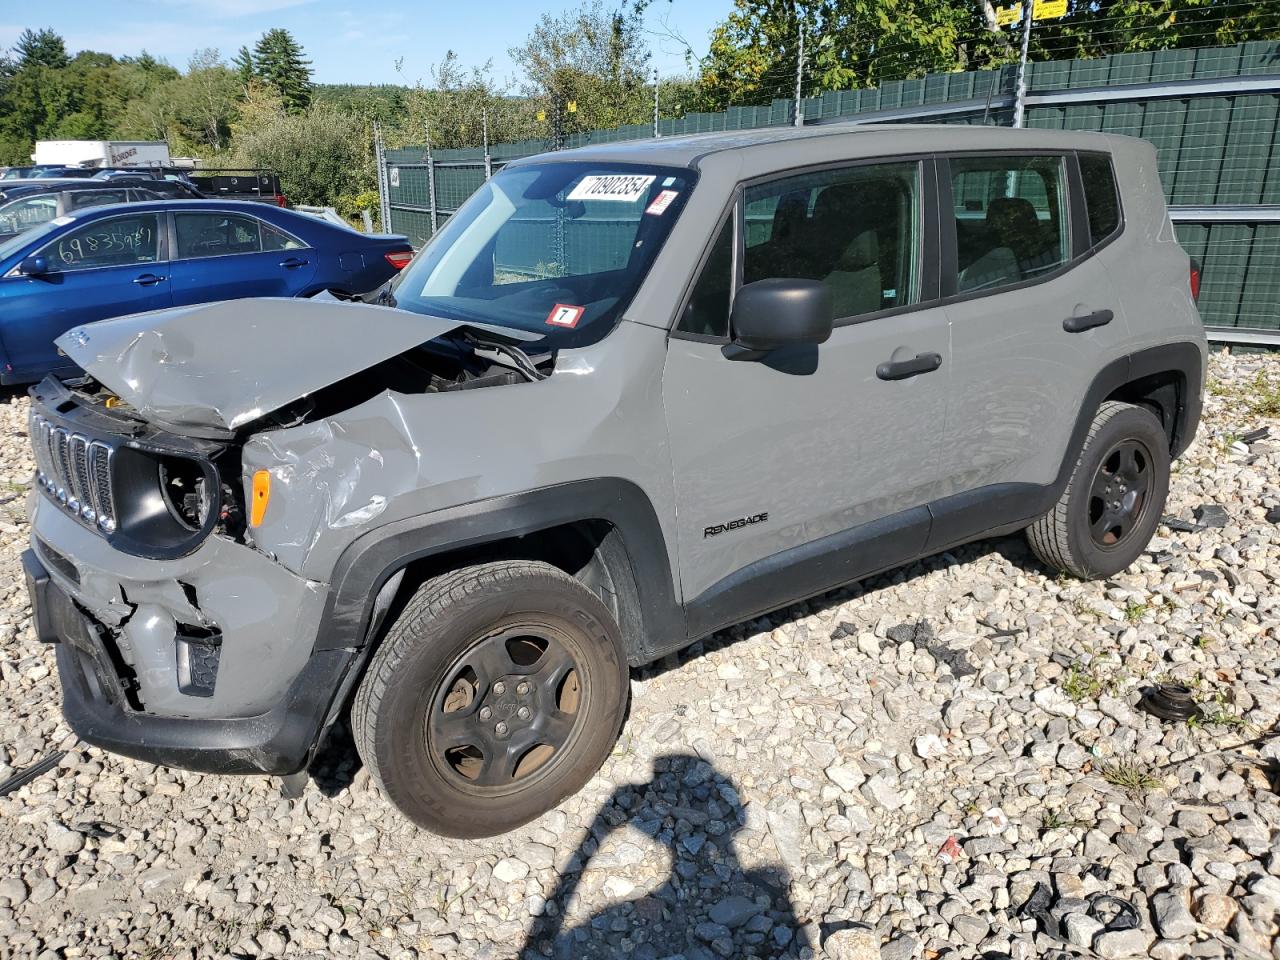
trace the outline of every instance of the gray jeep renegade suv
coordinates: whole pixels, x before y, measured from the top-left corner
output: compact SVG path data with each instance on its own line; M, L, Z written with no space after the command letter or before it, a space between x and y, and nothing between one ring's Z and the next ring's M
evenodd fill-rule
M1024 528L1048 568L1098 578L1124 570L1146 546L1161 515L1171 463L1197 430L1207 349L1192 293L1194 269L1173 236L1150 144L1095 134L932 126L762 130L588 148L513 162L475 194L375 304L248 300L160 311L74 329L58 342L89 376L33 387L31 430L38 470L27 565L39 638L56 643L67 721L86 742L152 762L215 772L288 774L305 769L330 724L348 708L359 752L392 801L417 824L453 836L494 835L531 819L581 787L608 754L625 714L629 671L723 627L972 539Z

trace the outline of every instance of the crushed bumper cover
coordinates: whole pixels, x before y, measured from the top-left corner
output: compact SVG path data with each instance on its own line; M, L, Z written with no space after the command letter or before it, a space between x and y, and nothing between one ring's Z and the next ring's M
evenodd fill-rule
M102 643L95 624L51 578L33 550L22 554L38 640L57 644L56 656L63 694L63 714L73 730L83 741L109 751L156 764L219 774L289 774L305 769L348 689L355 655L346 649L314 652L272 709L257 716L223 719L154 716L131 710L121 693L110 663L111 654Z

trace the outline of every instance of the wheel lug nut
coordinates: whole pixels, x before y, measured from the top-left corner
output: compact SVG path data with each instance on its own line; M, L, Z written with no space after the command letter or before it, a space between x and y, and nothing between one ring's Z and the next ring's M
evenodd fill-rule
M529 682L521 682L516 689L517 694L521 696L528 695L530 688Z
M517 711L517 715L520 719L525 720L529 719L530 715L530 710L526 707L522 707Z
M481 708L479 712L479 718L483 721L489 720L492 714L491 708L486 706Z
M506 687L504 681L496 681L493 686L493 690L495 694L501 695L505 693Z
M499 721L494 728L497 735L502 736L506 734L508 729L506 722Z

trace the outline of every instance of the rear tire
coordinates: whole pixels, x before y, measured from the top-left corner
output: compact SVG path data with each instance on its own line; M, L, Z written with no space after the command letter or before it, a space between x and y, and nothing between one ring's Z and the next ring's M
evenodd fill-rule
M1148 409L1109 400L1102 404L1094 419L1072 475L1056 506L1026 530L1032 550L1045 565L1085 580L1110 577L1129 567L1146 548L1158 525L1167 495L1170 466L1168 439L1160 422Z
M468 567L437 577L420 587L386 635L358 689L352 709L352 730L360 756L393 804L415 824L447 837L474 838L504 833L539 816L582 787L604 762L616 738L627 706L628 674L619 628L600 599L579 581L546 563L528 561L503 561Z

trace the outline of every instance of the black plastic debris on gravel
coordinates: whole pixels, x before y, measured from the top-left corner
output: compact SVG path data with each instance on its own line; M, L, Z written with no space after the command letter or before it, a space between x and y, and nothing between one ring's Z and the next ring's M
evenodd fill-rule
M1160 719L1171 721L1185 721L1202 718L1202 713L1195 701L1193 691L1188 687L1178 684L1164 683L1144 690L1138 708Z
M23 770L16 773L0 784L0 797L15 791L44 773L56 767L60 761L65 755L65 751L55 751Z
M1201 528L1221 528L1226 526L1229 520L1229 516L1225 508L1218 504L1209 503L1195 507L1193 513Z
M923 647L938 661L947 665L956 678L978 674L978 670L969 661L963 651L954 649L939 642L932 626L927 620L922 619L913 623L904 623L889 628L886 632L887 638L897 644L912 642L918 647Z

